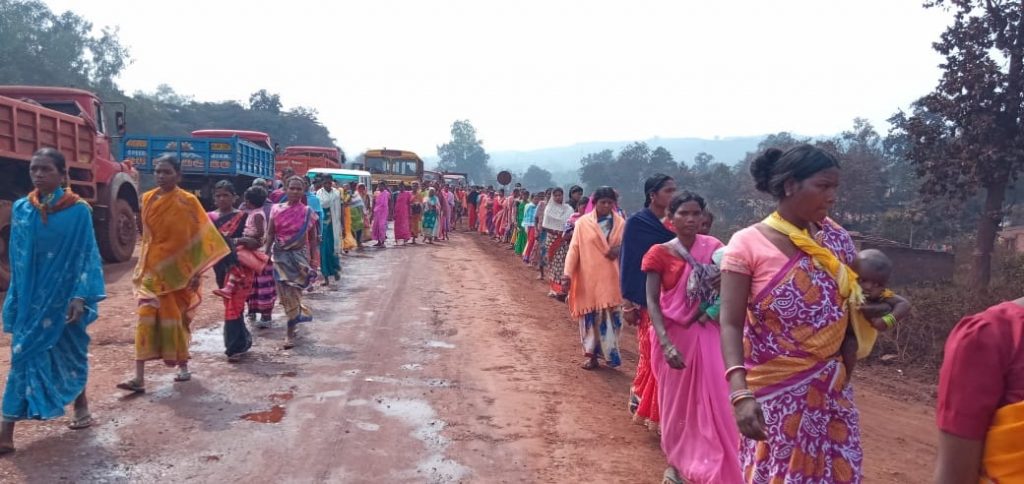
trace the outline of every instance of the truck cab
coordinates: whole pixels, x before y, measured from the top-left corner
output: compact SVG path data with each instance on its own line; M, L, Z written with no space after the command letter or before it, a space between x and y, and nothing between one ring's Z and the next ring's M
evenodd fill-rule
M5 173L0 179L0 290L7 285L7 242L10 232L10 209L14 201L27 195L33 189L27 170L33 153L43 147L54 147L65 156L68 168L67 179L70 188L92 205L97 240L100 252L107 261L122 262L132 257L138 232L137 217L139 209L138 174L131 164L116 161L111 150L111 140L124 134L125 126L123 103L104 103L92 92L72 88L32 86L0 86L0 173ZM107 111L111 107L120 105L121 109ZM111 111L113 121L106 119Z

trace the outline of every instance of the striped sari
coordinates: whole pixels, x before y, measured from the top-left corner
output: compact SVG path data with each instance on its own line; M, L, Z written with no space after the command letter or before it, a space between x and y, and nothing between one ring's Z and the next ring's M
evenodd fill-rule
M162 360L173 367L189 360L190 324L201 301L200 290L200 275L230 253L229 248L195 196L179 188L167 193L158 188L145 193L142 198L142 212L143 236L141 252L133 277L139 320L136 329L136 361Z

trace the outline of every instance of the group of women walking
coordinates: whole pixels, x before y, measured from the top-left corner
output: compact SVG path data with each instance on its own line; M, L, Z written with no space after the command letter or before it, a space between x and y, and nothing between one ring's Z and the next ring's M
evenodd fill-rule
M756 187L777 200L776 210L763 221L736 232L727 245L708 234L713 219L702 196L679 190L671 176L655 175L645 181L645 207L624 220L613 188L599 187L588 198L575 186L564 201L561 188L548 191L531 224L523 224L518 207L530 207L529 195L515 189L509 197L489 189L470 196L471 210L477 212L478 230L518 249L515 239L532 227L542 227L538 266L552 286L550 296L565 297L571 317L578 322L585 369L620 365L619 336L623 322L636 327L639 358L627 405L635 420L660 432L662 449L670 466L665 473L665 482L717 483L762 482L860 482L864 476L859 421L849 374L841 356L841 345L850 339L850 314L857 309L847 278L856 254L851 236L827 215L835 202L840 179L839 162L831 153L805 144L786 151L767 150L750 166ZM1009 435L1012 424L1024 425L1024 414L1015 405L1004 406L998 435ZM980 446L975 452L958 471L977 476ZM1020 370L1008 403L1024 401ZM1017 334L1016 366L1024 371L1022 341ZM991 418L997 407L995 396L983 414ZM1002 360L996 366L1003 370L1013 365ZM1024 467L999 462L1003 469ZM1003 442L1004 457L1010 446Z
M579 187L546 190L543 195L477 188L466 195L471 229L508 245L550 285L552 297L564 298L579 327L585 370L622 364L619 342L623 322L637 328L639 360L627 404L635 419L657 429L668 464L664 481L701 483L860 482L864 478L859 419L841 346L850 339L857 280L852 268L855 252L851 236L827 215L835 202L841 174L836 157L818 148L803 144L787 151L767 150L750 167L757 188L777 199L776 210L761 222L736 232L727 245L707 234L711 220L704 197L678 189L672 177L657 174L645 181L646 206L626 219L614 188L598 187L588 198ZM277 298L287 315L286 348L295 344L296 326L313 318L302 297L314 281L339 268L331 258L345 252L350 233L366 219L380 244L391 210L396 222L396 238L413 244L420 229L428 243L454 227L457 205L445 190L400 187L394 205L387 186L379 186L370 209L364 187L349 193L321 180L313 198L305 179L286 177L274 204L260 183L245 190L240 210L235 208L236 193L230 182L216 185L214 211L207 214L194 196L178 187L180 164L168 155L154 160L157 188L142 195L143 246L133 278L138 304L135 377L117 386L133 392L145 391L145 362L156 359L178 369L175 381L189 381L190 324L201 299L200 276L212 267L225 308L224 344L229 359L247 352L253 341L242 314L268 314ZM90 207L64 186L68 167L59 151L43 148L33 156L29 170L36 190L13 205L10 245L12 281L3 306L4 331L12 334L12 359L3 398L0 454L14 451L13 433L16 420L57 418L73 402L72 430L93 425L84 389L88 374L88 325L97 319L97 303L105 297L102 270L93 234ZM1024 424L1024 300L1015 300L963 320L948 340L939 391L940 446L936 482L1011 482L1024 476L1020 430Z
M458 218L459 207L457 190L443 184L432 186L429 182L422 190L419 183L414 183L410 186L402 183L393 191L383 182L378 185L374 198L374 239L376 248L386 248L389 214L393 214L393 230L395 245L415 245L421 236L424 243L432 244L438 241L449 240L449 233L453 231Z

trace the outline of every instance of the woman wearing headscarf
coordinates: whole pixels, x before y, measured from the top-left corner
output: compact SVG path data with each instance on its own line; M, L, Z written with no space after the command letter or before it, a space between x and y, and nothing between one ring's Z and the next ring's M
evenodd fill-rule
M541 250L539 267L542 280L545 276L545 269L549 266L548 256L553 253L551 248L561 243L566 224L573 211L572 207L564 201L564 190L560 188L554 188L546 204L541 224L541 228L544 234L544 242Z
M651 370L650 317L647 311L647 276L640 266L644 256L653 246L672 240L676 235L669 228L667 214L669 204L672 200L677 187L673 178L663 174L656 174L646 180L644 186L645 200L643 209L629 217L625 226L620 263L620 284L624 299L623 315L626 323L637 327L638 359L636 374L630 392L629 408L635 421L656 429L659 421L657 382Z
M341 271L339 254L342 252L344 239L342 222L343 218L341 197L339 191L334 188L334 180L328 175L321 178L321 187L315 194L320 203L323 214L323 229L320 246L321 262L320 267L324 278L323 285L329 286L331 276L340 281L340 271Z
M850 315L863 300L855 274L849 267L857 253L849 233L827 216L835 202L840 179L839 162L833 154L805 143L785 151L769 149L754 161L750 169L758 190L772 195L777 201L777 210L761 222L735 233L728 244L722 263L720 324L723 356L737 425L743 437L739 453L745 474L751 482L859 482L863 479L861 443L858 412L839 349L848 333L853 334Z
M143 194L141 216L143 235L140 254L132 279L138 304L138 321L135 332L136 374L134 378L118 384L118 388L138 393L145 391L145 362L153 360L162 360L165 364L179 368L175 381L182 382L192 379L188 369L190 333L190 325L201 301L200 282L201 275L230 253L230 249L194 195L178 187L181 173L180 161L172 155L164 155L154 160L154 172L157 188Z
M738 483L743 481L737 450L739 437L728 396L728 383L722 376L724 372L718 326L700 309L718 297L715 282L719 271L712 263L712 254L724 245L715 238L698 234L699 228L704 219L705 201L698 195L685 191L677 194L667 209L676 236L668 242L653 245L643 258L642 269L647 275L646 294L652 330L647 338L651 353L649 364L657 382L657 397L661 414L661 445L670 465L665 475L665 482L707 483Z
M367 199L365 194L366 188L364 184L360 183L354 189L349 204L352 220L352 230L357 243L358 250L363 250L364 235L366 223L368 218Z
M625 220L614 211L617 200L615 192L609 187L602 187L594 192L594 210L579 219L566 256L562 283L570 287L567 301L571 315L579 321L581 339L586 360L583 369L597 369L599 359L604 359L609 367L618 367L621 363L618 341L621 325L621 310L622 298L619 286L618 260Z
M441 211L440 202L435 190L432 186L428 191L424 199L424 214L423 223L425 243L432 244L440 232L440 222L439 218Z
M11 227L9 249L11 277L2 310L3 330L11 335L11 360L2 405L3 422L0 428L0 455L14 452L15 421L28 419L47 420L64 416L64 406L73 402L74 416L69 425L70 429L85 429L93 424L85 392L88 373L88 347L90 339L85 328L97 319L97 303L105 298L104 279L100 257L94 236L91 208L69 189L64 188L67 171L64 155L52 148L42 148L31 157L29 169L34 189L27 197L16 200L11 209Z
M372 233L373 239L377 242L373 247L384 248L387 238L388 221L391 196L386 183L382 181L379 185L374 202L373 210Z

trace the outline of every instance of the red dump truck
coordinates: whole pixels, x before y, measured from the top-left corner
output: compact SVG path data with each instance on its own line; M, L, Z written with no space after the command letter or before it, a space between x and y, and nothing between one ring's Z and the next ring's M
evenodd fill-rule
M285 169L292 169L297 176L305 176L306 172L315 168L323 168L340 169L344 161L343 156L338 148L334 147L304 146L289 146L280 154L276 158L276 172L279 176Z
M0 86L0 203L0 290L6 290L10 276L8 245L9 241L12 202L27 195L33 188L28 169L32 154L41 147L53 147L63 153L67 161L68 179L71 189L92 205L96 237L101 254L108 262L123 262L132 258L138 234L137 221L139 206L138 175L130 163L116 162L111 151L111 139L124 134L125 124L123 105L114 112L113 133L109 132L104 103L92 92L71 88L24 86Z

